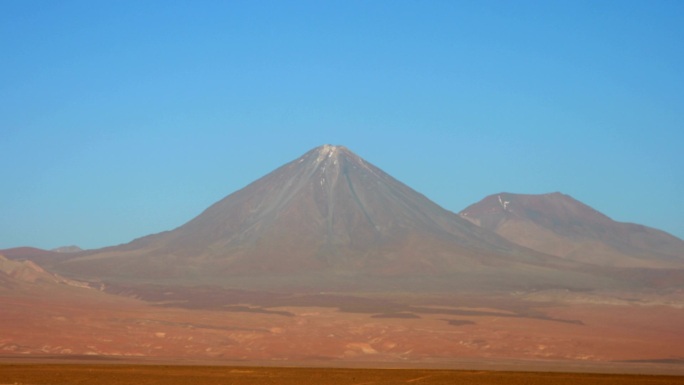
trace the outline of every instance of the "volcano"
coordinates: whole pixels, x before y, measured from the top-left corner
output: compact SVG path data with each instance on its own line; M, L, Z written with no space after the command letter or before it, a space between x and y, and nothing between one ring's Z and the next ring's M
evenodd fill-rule
M684 268L684 241L662 231L637 224L618 222L565 194L556 193L533 195L501 193L489 196L463 210L459 216L486 229L491 230L517 244L545 253L571 260L602 266L610 266L636 268Z
M304 285L318 287L333 284L373 285L389 280L393 282L389 287L403 286L415 281L426 287L478 286L509 287L544 285L585 286L597 279L580 264L554 257L520 246L441 207L342 146L325 145L316 148L216 203L192 220L174 230L144 237L123 245L73 255L52 267L61 274L82 279L224 285L246 287L262 284Z

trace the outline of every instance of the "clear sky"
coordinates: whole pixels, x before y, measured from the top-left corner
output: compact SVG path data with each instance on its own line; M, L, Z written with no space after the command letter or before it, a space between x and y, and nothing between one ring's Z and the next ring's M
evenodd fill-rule
M138 237L180 226L216 201L320 144L342 144L449 210L456 211L497 192L538 193L562 191L617 220L648 225L684 238L684 1L668 1L553 1L326 1L63 1L1 0L0 13L0 248L28 245L47 249L70 244L93 248L124 243Z

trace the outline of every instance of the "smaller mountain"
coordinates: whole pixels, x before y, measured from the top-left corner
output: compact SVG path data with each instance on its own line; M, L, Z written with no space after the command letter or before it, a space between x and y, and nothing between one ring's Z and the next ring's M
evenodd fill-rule
M50 251L60 253L75 253L83 251L83 249L78 246L74 245L70 245L68 246L63 246L56 248L50 250Z
M16 247L0 250L0 255L1 255L10 260L19 261L31 261L36 263L49 269L51 265L73 257L81 251L65 252L60 252L32 247Z
M0 250L0 254L9 259L16 260L31 260L38 259L46 257L54 256L55 252L38 248L32 247L17 247L13 248L4 249Z
M665 232L637 224L618 222L567 195L557 192L548 194L534 195L503 193L491 195L461 211L460 216L479 226L493 231L514 243L545 253L576 261L603 266L641 268L684 268L684 241Z
M29 260L21 261L11 260L0 254L0 286L5 287L14 287L18 285L26 283L37 284L58 284L85 288L89 286L84 283L62 277L56 274L51 273L45 270L34 262Z

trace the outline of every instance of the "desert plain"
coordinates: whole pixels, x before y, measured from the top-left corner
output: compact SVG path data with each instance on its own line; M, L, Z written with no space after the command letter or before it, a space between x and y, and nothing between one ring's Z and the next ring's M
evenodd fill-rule
M635 385L639 384L664 385L684 384L684 377L644 375L521 372L489 371L470 371L413 369L381 369L246 367L129 365L62 365L0 364L0 384L32 384L36 385L49 384L59 385L95 383L105 385L151 384L175 385L194 384L219 384L262 385L273 384L286 385L295 384L366 385L381 384L420 384L439 385L456 384L471 385L480 384L535 385L539 384L582 385L586 384L597 385Z
M263 292L221 292L216 288L195 288L196 301L185 302L159 287L150 287L129 297L75 287L61 292L41 292L41 286L33 286L33 291L24 295L1 295L0 302L3 311L0 320L0 359L6 363L86 363L105 362L117 364L145 363L150 364L289 367L407 368L659 374L684 375L684 335L680 332L684 317L678 297L672 294L668 303L663 297L628 298L615 293L598 297L591 293L549 292L519 293L498 297L475 294L414 296L372 293L364 295L306 293L284 296ZM18 379L13 382L32 383Z

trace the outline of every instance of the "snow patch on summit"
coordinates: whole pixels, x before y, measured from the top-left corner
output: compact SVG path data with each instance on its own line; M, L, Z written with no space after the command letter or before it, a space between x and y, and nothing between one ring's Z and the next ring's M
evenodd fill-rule
M325 144L319 148L318 156L317 158L317 162L321 162L325 159L329 159L333 157L336 159L340 147L338 146L331 145Z
M501 196L499 194L498 199L498 200L500 204L503 208L505 210L507 210L508 205L510 204L510 201L502 200Z

